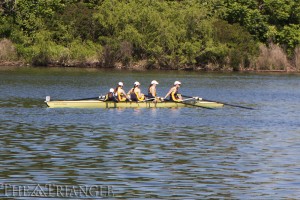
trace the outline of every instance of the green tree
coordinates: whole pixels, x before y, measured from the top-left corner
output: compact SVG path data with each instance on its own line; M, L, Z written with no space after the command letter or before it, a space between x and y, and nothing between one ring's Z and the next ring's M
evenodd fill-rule
M56 32L57 35L56 38L58 42L64 42L63 40L59 41L60 38L64 38L63 34L71 35L72 36L71 40L80 38L83 41L89 40L96 41L97 39L97 28L95 22L93 18L94 9L90 9L86 4L80 2L78 3L74 3L69 5L65 7L62 13L57 13L56 17L55 15L56 26L51 26L51 29Z
M287 49L288 54L291 56L293 53L295 48L299 45L300 45L300 27L299 23L298 25L291 24L291 25L284 26L284 28L278 34L277 38L277 42L284 45Z
M261 41L265 42L268 38L267 39L266 35L268 31L267 17L263 15L259 9L260 7L257 3L256 1L228 1L227 3L227 7L225 11L221 16L221 18L225 19L227 21L232 24L237 23L244 27L255 37Z
M262 10L263 14L268 16L268 22L277 26L284 26L284 25L289 23L289 21L293 6L294 6L294 0L264 0L263 8Z
M227 49L227 54L225 50L225 55L228 57L230 62L230 66L233 67L233 70L238 70L242 67L249 67L250 60L258 54L258 46L253 38L244 28L237 24L232 25L227 23L223 21L216 21L214 24L214 41L221 44L223 48ZM223 51L221 55L224 55Z
M60 0L54 0L50 1L46 0L27 0L25 1L17 1L15 5L14 13L13 14L15 22L20 28L23 32L29 35L34 34L35 31L45 28L45 22L46 20L51 21L56 11L63 8L64 4L62 4Z

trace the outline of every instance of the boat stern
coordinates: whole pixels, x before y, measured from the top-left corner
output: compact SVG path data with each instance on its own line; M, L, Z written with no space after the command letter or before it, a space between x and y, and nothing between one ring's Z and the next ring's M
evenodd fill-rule
M50 96L46 96L46 98L44 102L46 103L48 107L50 107L48 103L49 101L50 103L50 98L51 100Z

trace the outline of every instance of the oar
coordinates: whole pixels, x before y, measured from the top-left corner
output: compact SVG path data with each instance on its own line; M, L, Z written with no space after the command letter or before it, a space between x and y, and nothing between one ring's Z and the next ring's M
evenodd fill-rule
M74 99L70 101L74 101L87 100L98 100L101 99L99 98L103 96L97 96L97 97L86 98L80 99Z
M242 106L230 104L228 103L216 101L207 99L204 99L202 98L203 101L209 101L218 103L233 107L236 107L245 109L254 110L254 108ZM190 98L194 98L195 100L195 98L190 96L182 95L184 97Z
M197 100L193 97L190 97L190 98L182 100L183 102L191 100Z
M155 99L156 98L151 98L149 99L144 100L140 101L137 102L145 102L150 101Z
M214 111L214 108L212 108L204 106L193 104L187 103L184 101L188 101L196 98L192 97L191 98L182 100L182 101L177 102L177 103L181 103L187 105L198 107L204 108L207 109L213 109Z

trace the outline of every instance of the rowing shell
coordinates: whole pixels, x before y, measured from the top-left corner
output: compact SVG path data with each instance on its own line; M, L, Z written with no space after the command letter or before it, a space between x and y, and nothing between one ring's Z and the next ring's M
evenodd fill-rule
M223 106L223 104L214 102L206 101L190 101L185 103L181 103L169 101L159 102L156 103L152 101L140 102L117 102L109 101L91 100L69 101L53 101L47 100L49 101L45 101L48 107L53 108L167 108L188 107L193 107L198 106L196 107L214 108L218 108Z

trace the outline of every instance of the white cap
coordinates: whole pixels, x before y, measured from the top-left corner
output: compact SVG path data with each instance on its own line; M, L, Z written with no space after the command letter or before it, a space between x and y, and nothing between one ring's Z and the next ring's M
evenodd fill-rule
M119 86L123 86L123 82L119 82L118 84Z
M177 81L176 82L175 80L174 85L181 85L181 82Z
M113 93L114 92L114 88L110 88L109 92Z
M160 84L155 80L154 80L150 83L153 84Z
M137 86L141 84L137 81L133 83L135 84L133 85L135 85Z

